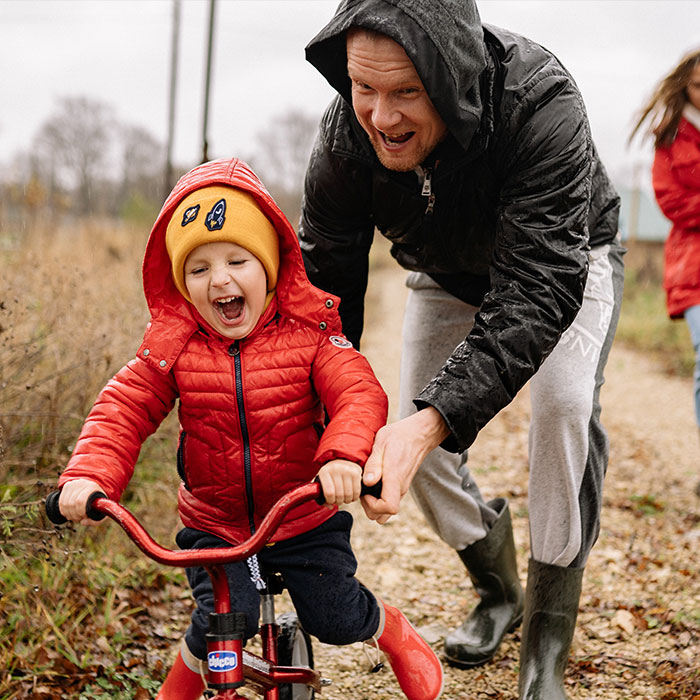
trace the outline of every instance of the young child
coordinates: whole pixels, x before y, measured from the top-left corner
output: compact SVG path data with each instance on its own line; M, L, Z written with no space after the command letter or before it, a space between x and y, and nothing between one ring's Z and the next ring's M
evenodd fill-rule
M323 642L336 645L375 640L388 658L404 693L412 700L435 700L442 691L442 670L438 658L398 610L380 601L354 577L357 564L349 542L352 516L336 506L359 499L363 466L387 411L387 400L368 363L341 334L337 298L322 292L308 282L295 232L253 172L237 158L204 163L183 176L167 199L151 231L143 266L144 289L152 317L137 355L104 388L85 422L72 456L59 481L61 513L72 521L91 524L84 511L88 495L99 489L117 501L130 481L141 445L179 401L180 436L176 463L182 481L177 499L183 526L176 539L180 548L224 547L248 538L280 495L319 476L327 504L308 503L293 510L279 528L274 544L257 555L262 568L281 573L303 628ZM200 660L206 659L205 635L213 605L212 586L204 569L186 571L197 604L175 663L158 695L159 700L190 700L201 696ZM247 613L246 640L257 633L260 601L252 567L241 561L226 567L233 608ZM330 419L324 429L324 411Z

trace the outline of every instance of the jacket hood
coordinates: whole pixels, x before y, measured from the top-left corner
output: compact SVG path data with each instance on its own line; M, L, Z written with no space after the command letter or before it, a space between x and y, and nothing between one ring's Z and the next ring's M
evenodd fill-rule
M432 102L453 136L466 150L480 123L482 109L479 79L487 64L483 28L474 0L343 0L331 20L306 47L306 57L346 101L351 105L351 87L347 72L345 34L352 25L380 32L400 44L414 64Z
M165 242L167 225L179 203L194 190L210 185L223 185L238 188L252 195L278 232L280 264L275 298L261 320L266 322L275 311L317 328L326 333L339 333L341 328L337 298L311 285L305 271L295 231L264 186L247 164L236 157L208 162L191 170L180 179L166 200L152 228L146 248L143 265L143 287L151 318L142 348L148 347L147 355L165 358L165 363L160 365L163 372L169 369L187 340L198 327L203 326L213 334L190 303L177 290L171 274L171 265ZM153 353L155 343L161 343L158 353ZM160 327L166 323L168 327L165 332Z

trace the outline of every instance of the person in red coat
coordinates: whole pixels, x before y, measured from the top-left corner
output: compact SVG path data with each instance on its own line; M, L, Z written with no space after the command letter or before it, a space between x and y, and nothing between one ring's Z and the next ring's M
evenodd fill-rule
M225 566L234 610L246 613L246 640L257 633L260 610L261 570L281 573L304 630L326 643L339 645L373 639L386 654L406 696L414 700L435 700L442 691L442 670L438 658L398 610L380 601L354 577L357 563L350 545L351 515L337 506L359 499L363 469L378 429L386 422L387 398L366 360L342 334L337 298L310 285L294 230L250 168L237 158L205 163L183 176L167 199L151 231L143 264L144 290L152 317L137 355L105 386L88 416L69 463L59 479L61 512L69 520L91 525L84 508L91 492L101 491L118 501L132 476L140 447L177 403L181 429L176 461L181 480L177 502L184 527L176 536L180 548L226 547L249 538L274 503L286 493L318 476L327 504L308 503L293 510L280 525L274 543L252 559ZM157 698L164 700L199 698L203 690L200 668L207 655L205 636L213 606L212 586L206 571L200 567L186 570L197 606L175 662Z
M673 224L665 245L664 287L666 294L668 315L673 319L686 318L696 355L694 378L695 413L697 425L700 429L700 50L695 50L684 57L680 62L658 85L652 97L643 110L632 136L648 118L650 122L649 134L654 137L655 153L652 173L653 185L657 201L663 213ZM700 497L700 481L695 490Z

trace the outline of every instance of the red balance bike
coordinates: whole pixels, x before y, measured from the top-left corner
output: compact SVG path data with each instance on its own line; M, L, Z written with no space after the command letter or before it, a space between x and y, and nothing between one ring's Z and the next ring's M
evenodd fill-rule
M162 564L175 567L203 566L211 577L216 611L210 615L210 630L207 636L207 651L208 661L207 684L218 700L246 700L236 690L243 687L251 688L267 700L310 700L332 681L321 677L313 667L313 654L311 640L301 627L294 613L287 613L275 619L274 596L284 588L280 576L268 577L267 586L261 593L261 656L243 649L244 614L231 610L228 582L222 566L227 563L245 560L257 553L270 541L287 513L295 507L315 499L322 503L324 499L319 482L313 482L299 487L285 495L272 507L254 535L240 545L218 549L170 550L156 543L135 517L129 511L100 492L91 494L86 510L87 516L94 521L109 516L120 526L145 555ZM59 491L54 491L46 498L46 512L52 523L61 524L66 522L58 507ZM381 483L371 487L363 487L363 495L370 493L378 497L381 491Z

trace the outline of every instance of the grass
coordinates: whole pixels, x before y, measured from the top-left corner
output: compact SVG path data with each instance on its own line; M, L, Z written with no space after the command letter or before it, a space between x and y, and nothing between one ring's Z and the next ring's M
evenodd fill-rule
M139 555L117 527L111 524L94 529L68 525L59 532L42 523L43 517L38 514L31 537L15 532L13 544L4 545L0 558L0 577L3 593L1 604L3 611L0 659L4 671L0 683L0 698L3 691L25 689L27 677L42 679L42 685L52 687L54 681L65 683L63 676L67 673L75 678L110 684L119 680L118 687L129 679L126 663L135 649L143 646L144 637L154 634L150 620L149 599L143 590L168 590L168 598L187 588L181 571L166 569ZM158 513L153 513L150 519L170 520L170 530L175 526L175 507L173 499ZM140 667L131 671L148 679L154 669ZM144 508L140 499L132 497L129 507L138 512ZM134 697L132 688L128 683L125 697ZM162 541L167 544L173 538L163 536ZM26 697L21 693L7 697Z
M665 294L660 285L645 279L641 280L636 270L629 268L626 272L625 289L621 314L616 336L616 342L621 342L633 348L658 357L663 363L669 373L681 376L692 376L695 361L693 348L686 322L682 320L670 320L666 314Z
M68 229L36 228L17 249L0 251L3 274L0 284L0 684L0 700L24 698L153 698L168 661L168 651L177 640L188 612L189 594L182 572L166 569L144 558L114 524L91 529L68 526L57 532L44 517L42 503L67 461L83 420L103 384L136 352L148 317L141 290L140 267L147 231L85 223ZM144 446L135 476L123 500L162 544L171 545L177 524L175 495L178 483L174 460L178 419L173 414ZM685 324L667 320L662 293L658 286L638 279L635 270L630 268L617 340L647 352L662 354L670 371L689 375L693 367L692 349ZM654 498L633 501L642 514L654 514L661 506ZM394 264L380 245L373 255L372 265Z

